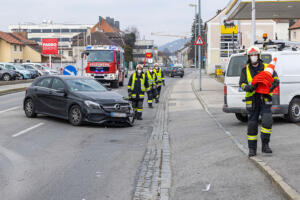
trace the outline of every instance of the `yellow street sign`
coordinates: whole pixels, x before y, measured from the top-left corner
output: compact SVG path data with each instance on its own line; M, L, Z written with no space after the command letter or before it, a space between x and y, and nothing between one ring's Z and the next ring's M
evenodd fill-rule
M234 34L232 33L237 34L238 34L238 29L239 31L238 25L233 26L229 27L225 27L224 25L221 25L221 34Z

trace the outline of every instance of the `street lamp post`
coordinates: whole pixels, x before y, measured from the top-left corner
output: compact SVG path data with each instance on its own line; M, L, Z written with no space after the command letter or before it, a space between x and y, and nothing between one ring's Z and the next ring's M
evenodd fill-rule
M256 40L256 13L255 0L252 0L252 39L251 43L253 46Z
M199 64L199 68L200 76L199 74L200 88L200 92L202 89L202 79L201 81L202 77L201 73L202 69L202 63L201 46L199 45L198 44L199 48L198 46L199 54L198 60ZM198 0L198 21L199 35L201 35L201 0Z
M196 42L197 36L196 32L197 24L197 5L195 4L189 4L190 7L195 7L195 16L194 31L194 36ZM197 48L195 44L194 47L194 68L196 72L197 60Z

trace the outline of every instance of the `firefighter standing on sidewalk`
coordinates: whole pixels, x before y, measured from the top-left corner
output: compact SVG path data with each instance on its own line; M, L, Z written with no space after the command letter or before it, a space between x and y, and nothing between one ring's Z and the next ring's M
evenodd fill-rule
M262 152L265 153L273 153L269 146L270 138L272 131L272 126L273 122L271 109L272 105L272 92L279 84L279 80L276 72L273 73L274 82L270 88L270 92L268 95L256 93L256 85L251 85L253 78L262 71L268 66L268 64L264 64L261 59L261 52L259 48L252 46L247 51L248 59L248 63L242 70L240 78L240 86L246 93L245 99L246 103L246 107L248 112L248 132L247 130L248 137L249 157L256 156L258 133L258 123L259 117L261 114L262 125L261 130Z
M138 66L137 64L136 70L131 76L128 83L128 93L129 97L132 102L132 105L135 112L135 115L138 120L142 120L143 104L145 93L145 92L149 90L148 78L147 77L143 71L143 66L139 64Z
M157 94L155 100L156 103L160 102L159 101L160 96L162 87L163 84L165 87L165 82L164 73L163 73L161 68L159 67L158 63L155 63L154 66L154 72L156 73L157 79Z
M157 78L156 74L153 70L153 67L150 66L147 71L146 74L146 75L148 79L149 88L150 88L148 92L147 91L148 99L148 104L149 108L153 108L153 99L156 97L157 93Z

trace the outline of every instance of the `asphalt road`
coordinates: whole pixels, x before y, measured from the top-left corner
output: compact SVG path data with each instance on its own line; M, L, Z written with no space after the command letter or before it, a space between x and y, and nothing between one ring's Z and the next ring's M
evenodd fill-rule
M131 128L121 128L107 127L92 125L85 125L81 127L73 127L66 121L49 117L42 116L32 119L26 118L22 109L22 103L24 96L24 92L0 96L0 194L1 199L10 200L46 200L50 199L57 200L77 199L81 200L98 199L107 199L126 200L131 199L135 188L136 177L144 155L147 144L148 138L152 131L152 122L155 116L156 109L148 109L145 100L144 120L136 122L135 126ZM127 92L127 85L114 91L126 96ZM176 79L167 80L167 85L172 85Z

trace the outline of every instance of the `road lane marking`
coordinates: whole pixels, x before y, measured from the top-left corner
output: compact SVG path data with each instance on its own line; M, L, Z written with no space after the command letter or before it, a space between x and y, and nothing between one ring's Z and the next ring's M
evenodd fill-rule
M44 125L44 123L40 123L38 124L33 126L29 128L19 132L20 133L17 133L11 136L13 137L17 137L26 133L43 125Z
M19 106L15 106L17 107L13 107L5 110L0 111L0 114L4 114L3 113L11 111L16 110L20 108Z

